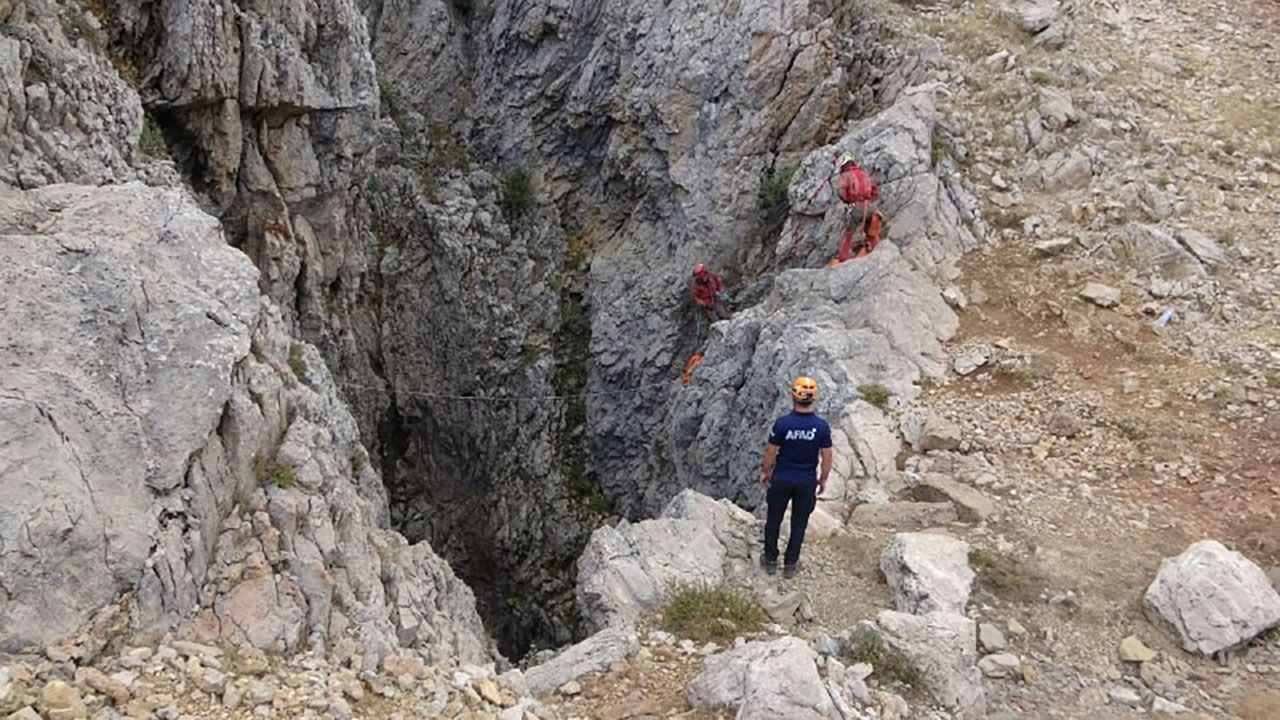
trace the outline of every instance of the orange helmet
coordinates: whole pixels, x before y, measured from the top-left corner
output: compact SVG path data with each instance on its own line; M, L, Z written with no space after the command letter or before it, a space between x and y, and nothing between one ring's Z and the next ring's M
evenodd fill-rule
M815 380L806 376L802 376L796 378L791 385L791 394L793 401L800 402L810 403L816 400L817 392L817 384Z

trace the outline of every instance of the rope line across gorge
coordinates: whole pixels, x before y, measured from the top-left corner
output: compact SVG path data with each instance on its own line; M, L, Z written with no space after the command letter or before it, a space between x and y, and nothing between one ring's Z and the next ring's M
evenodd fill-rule
M651 388L666 386L678 382L678 378L652 382L611 390L601 390L581 393L515 396L511 395L486 395L441 393L415 390L398 390L388 387L378 387L366 385L337 383L340 389L353 389L374 392L384 392L391 395L443 400L501 402L540 401L562 401L632 393Z

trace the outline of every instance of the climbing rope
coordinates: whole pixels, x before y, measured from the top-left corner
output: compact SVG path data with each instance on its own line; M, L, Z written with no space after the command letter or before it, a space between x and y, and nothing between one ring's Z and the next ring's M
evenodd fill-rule
M380 387L351 383L338 385L343 389L354 389L372 392L380 391L393 395L436 400L502 402L541 401L564 401L604 396L613 396L637 392L651 388L670 385L677 380L672 379L639 384L625 388L577 393L541 395L486 395L441 393L416 390L393 390L388 387Z

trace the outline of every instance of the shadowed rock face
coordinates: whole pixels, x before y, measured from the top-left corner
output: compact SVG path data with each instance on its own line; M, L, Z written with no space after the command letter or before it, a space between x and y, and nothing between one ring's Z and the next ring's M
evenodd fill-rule
M442 2L383 2L366 8L390 118L382 126L372 224L383 252L384 369L396 401L394 423L383 424L389 483L397 525L414 537L429 537L480 590L481 598L517 632L538 631L503 648L568 639L573 562L607 506L635 519L656 512L678 488L675 469L661 452L664 417L678 393L672 379L694 347L693 315L686 301L688 267L699 258L744 274L773 273L756 244L762 232L755 196L762 171L797 161L812 147L840 134L847 114L875 102L899 77L859 85L873 62L890 63L861 42L862 25L820 3L744 4L734 12L704 6L664 7L646 3L494 3L491 17L464 16ZM518 218L499 209L515 170L529 171L536 205ZM586 398L508 400L484 403L422 397L421 391L444 387L465 394L540 396L589 394Z

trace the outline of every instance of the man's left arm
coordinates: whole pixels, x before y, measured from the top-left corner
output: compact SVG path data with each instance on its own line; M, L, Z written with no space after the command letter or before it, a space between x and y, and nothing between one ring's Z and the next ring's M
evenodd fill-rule
M833 464L833 455L831 435L829 427L824 424L822 428L822 433L820 437L820 473L818 485L818 495L821 495L825 490Z

